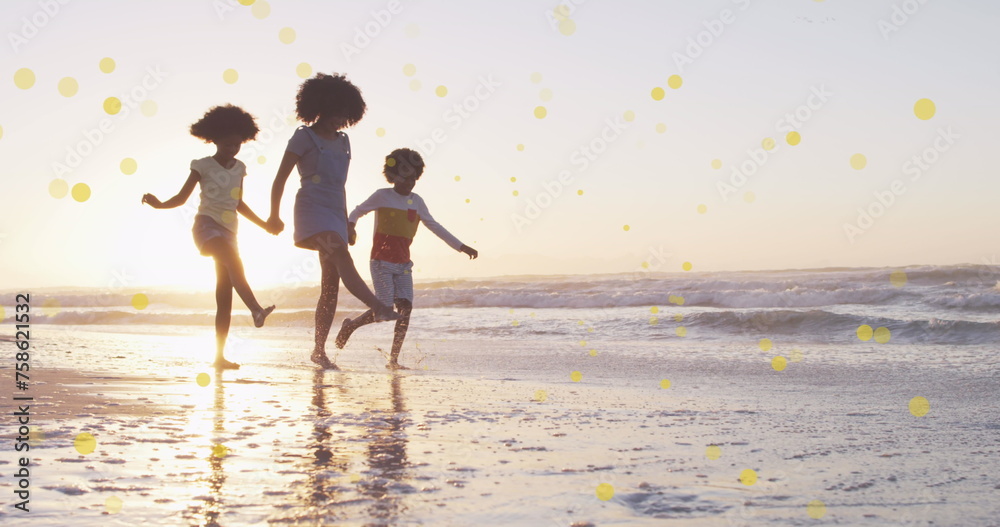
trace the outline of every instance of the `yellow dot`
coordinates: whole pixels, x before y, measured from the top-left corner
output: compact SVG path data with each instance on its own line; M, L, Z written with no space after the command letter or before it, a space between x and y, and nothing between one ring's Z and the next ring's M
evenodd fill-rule
M396 165L396 161L394 158L390 157L389 157L386 162L386 166L390 167L394 167Z
M681 314L678 314L674 315L674 321L677 322L682 322L683 320L683 315Z
M518 144L517 143L516 148L519 151L523 151L525 150L525 146L522 144Z
M583 376L581 372L579 371L573 371L570 376L571 380L574 382L579 382L581 381Z
M691 263L689 262L684 262L682 265L682 269L685 271L690 271L693 267Z
M513 321L512 322L512 326L519 326L519 321L515 320Z
M791 146L795 146L801 143L801 136L799 132L793 131L786 134L786 142Z
M697 208L697 212L700 214L704 214L707 213L707 205L703 204L699 204Z
M258 19L264 19L268 17L270 13L271 9L269 3L264 0L258 0L253 3L251 10L254 17Z
M530 75L530 79L533 83L537 84L541 82L543 78L542 74L538 72L535 72Z
M130 175L135 173L137 169L137 162L132 158L124 158L120 163L120 169L122 173L126 175Z
M208 373L199 373L196 377L196 382L199 386L204 387L208 386L211 379Z
M654 100L659 101L663 99L665 95L665 90L660 87L654 87L651 92L651 96Z
M409 88L413 91L418 91L422 88L422 84L420 80L416 79L412 79L409 85Z
M138 293L133 296L131 303L136 310L144 310L149 304L149 300L147 295L142 293Z
M226 210L221 213L221 218L224 224L229 224L233 223L236 219L236 214L232 211Z
M584 195L584 191L581 189L577 191L577 195L580 196Z
M534 116L539 119L544 119L547 115L547 109L543 106L537 106L534 110Z
M231 198L234 200L240 200L241 198L242 193L242 189L238 187L234 187L230 192Z
M569 7L563 4L560 4L553 9L553 14L557 20L565 20L570 15L570 11Z
M71 97L75 95L78 91L79 87L78 83L75 78L69 77L65 77L59 81L58 85L58 89L59 93L65 97Z
M384 137L386 133L385 129L380 127L376 129L376 133L377 137Z
M411 23L404 28L405 33L408 38L417 38L420 34L420 29L418 25Z
M585 323L583 320L579 320L577 324L581 326L586 324Z
M548 88L544 88L539 92L539 96L542 101L547 102L553 98L553 94L552 90Z
M435 90L435 94L439 97L444 97L447 95L448 91L447 87L442 85L438 85Z
M313 175L311 178L311 182L319 184L322 178L317 174L318 175Z
M466 198L465 201L465 203L469 203L472 201L468 198Z
M596 349L591 349L589 352L590 356L595 357L599 354L598 353Z
M0 321L2 321L6 318L5 313L3 306L0 306Z
M578 342L579 343L581 347L585 347L587 343L586 341L582 340Z
M147 99L141 103L140 108L142 114L147 117L152 117L157 113L158 109L158 105L154 100Z
M299 64L296 68L296 73L299 77L304 79L308 78L312 75L313 71L312 66L309 64L304 62Z
M122 105L121 101L115 97L110 97L105 100L103 104L103 108L106 113L110 115L114 115L118 113L121 109Z
M512 193L513 196L516 197L520 194L519 193L517 190L514 190Z
M918 396L911 399L908 406L911 414L917 417L923 417L930 411L930 402L924 397Z
M891 337L891 333L889 329L884 327L880 327L875 329L873 334L876 342L882 344L889 342Z
M660 388L663 389L669 389L671 385L670 381L666 379L662 379L659 384Z
M4 127L0 126L0 138L4 137L3 136L3 128Z
M624 111L623 117L625 121L630 122L634 121L635 117L635 113L633 111L629 110L625 112Z
M714 159L711 163L711 167L716 170L721 169L722 165L722 161L718 159Z
M765 150L769 151L773 151L776 147L776 141L772 138L769 137L762 140L762 146Z
M100 71L106 74L112 73L116 69L116 63L112 58L106 57L99 60L99 67Z
M796 348L791 350L790 355L790 362L801 362L803 358L803 353L798 349Z
M249 6L253 5L256 0L239 0L239 3L244 6Z
M86 201L90 198L91 194L91 189L87 184L83 183L78 183L72 187L71 194L74 200L81 203Z
M457 175L453 177L456 182L459 182L461 180L461 176Z
M21 68L14 73L14 82L17 87L24 90L29 89L35 84L35 75L32 70L25 68Z
M296 33L294 29L290 27L283 27L279 32L279 41L285 44L290 44L294 42L296 38Z
M741 473L739 478L741 483L747 486L751 486L755 484L757 480L757 475L755 471L751 469L744 469Z
M861 170L865 168L867 164L867 158L862 154L858 153L853 155L850 159L850 164L853 169L857 170Z
M710 460L716 460L720 458L722 453L720 447L716 445L711 445L706 448L706 457Z
M57 315L60 310L60 303L58 299L52 298L47 298L43 303L42 309L44 314L48 317L52 317Z
M936 113L936 105L932 100L924 98L917 101L914 106L914 112L917 118L923 120L928 120L934 117Z
M676 336L681 337L686 337L687 333L687 331L686 327L680 326L675 329Z
M668 86L673 89L678 89L683 85L683 80L681 76L677 75L671 75L668 80Z
M658 318L656 317L651 317L649 320L649 324L652 325L657 325L658 323Z
M262 155L260 156L258 156L257 160L259 164L265 164L266 162L266 157ZM238 199L240 198L235 198Z
M405 64L403 68L403 73L407 76L411 76L415 75L417 70L415 65L413 64Z
M106 499L105 504L105 510L110 514L116 514L120 512L123 507L123 503L121 499L115 496L111 496Z
M772 368L776 371L780 372L784 370L787 366L788 360L781 356L777 356L772 359L771 364Z
M749 204L754 202L756 198L755 193L751 191L749 191L744 194L744 201Z
M758 347L763 351L766 352L772 349L773 345L772 341L768 338L764 338L759 341Z
M510 182L516 182L516 177L511 176L513 177L510 178Z
M862 325L858 327L856 333L858 338L863 341L867 341L871 339L873 335L873 329L868 325Z
M568 18L560 21L558 27L560 33L565 36L570 36L575 33L576 29L576 25L574 21Z
M225 83L231 84L235 84L238 80L239 76L238 72L234 69L226 69L223 73L223 79Z
M626 224L626 225L623 226L623 230L627 232L628 231L630 230L630 226Z
M902 287L907 283L908 279L907 275L905 271L898 270L894 271L890 275L890 282L893 286L898 288Z
M655 128L656 132L662 134L667 130L667 126L663 123L658 123Z
M64 198L68 194L69 190L68 184L65 180L61 179L55 179L50 182L48 189L50 194L53 198L60 199Z
M74 440L74 447L80 454L85 455L89 454L95 451L97 443L95 437L89 433L79 433Z
M605 483L600 483L596 488L596 494L599 500L603 501L607 501L612 499L614 495L614 488L611 484Z
M650 312L654 314L656 314L660 311L659 310L658 306L654 306L650 308Z
M815 519L820 519L824 517L826 513L826 507L823 501L819 500L811 500L807 505L807 513L810 518Z
M537 390L534 395L534 399L539 402L544 402L547 398L547 392L544 390Z
M684 297L678 296L671 296L671 302L677 305L684 305L685 301Z
M212 447L212 455L218 458L222 458L226 457L229 453L229 449L225 445L217 444Z

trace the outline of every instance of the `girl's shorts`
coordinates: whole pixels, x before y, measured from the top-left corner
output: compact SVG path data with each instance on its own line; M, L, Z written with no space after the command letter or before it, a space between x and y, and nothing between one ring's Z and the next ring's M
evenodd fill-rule
M195 244L201 254L207 256L211 256L205 250L205 246L208 241L217 237L222 237L235 249L237 248L236 233L224 227L210 217L202 215L196 215L192 232Z

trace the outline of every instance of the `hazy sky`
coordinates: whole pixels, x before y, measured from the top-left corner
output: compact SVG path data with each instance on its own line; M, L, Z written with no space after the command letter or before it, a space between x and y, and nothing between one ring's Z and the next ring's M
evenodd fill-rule
M123 274L131 284L208 288L215 282L210 259L199 256L189 234L197 193L184 210L158 211L139 204L145 191L167 199L181 188L191 160L215 153L186 130L213 104L236 103L257 116L263 133L238 156L249 165L244 200L266 217L270 185L294 124L287 121L302 74L343 71L362 89L370 110L352 130L353 158L347 187L349 208L386 184L380 173L383 156L403 145L423 150L429 167L417 187L436 219L483 256L472 263L422 228L412 246L417 278L633 271L641 266L673 273L690 261L695 271L837 266L979 263L1000 253L1000 176L993 157L1000 134L998 3L981 0L783 0L503 2L256 1L250 8L228 0L156 2L60 1L0 3L0 28L5 34L0 82L0 211L0 289L74 285L103 286ZM318 279L314 253L292 247L291 211L298 178L290 178L282 211L289 229L276 239L242 219L239 240L251 285L263 287ZM373 218L365 217L352 255L366 278ZM92 192L84 202L50 193L82 184ZM119 97L126 106L113 116L103 109L107 97ZM917 118L915 103L931 99L937 112ZM867 160L862 169L851 167L856 153ZM121 169L125 159L136 161L134 174ZM859 207L880 216L859 221ZM797 147L787 143L790 130L801 137ZM104 58L114 59L114 70L101 71ZM762 149L767 137L777 145L771 152Z

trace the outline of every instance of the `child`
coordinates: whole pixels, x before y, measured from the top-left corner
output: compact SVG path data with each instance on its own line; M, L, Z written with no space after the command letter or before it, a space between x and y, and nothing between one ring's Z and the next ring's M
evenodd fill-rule
M190 127L190 133L194 136L216 145L217 152L212 156L192 161L190 175L177 195L163 203L152 194L145 194L141 201L157 209L175 208L185 203L190 196L196 184L201 185L200 204L194 223L193 234L195 243L201 254L215 258L217 279L216 296L217 305L216 322L217 353L214 365L217 369L238 369L240 365L224 359L224 348L230 326L233 288L251 311L255 327L262 327L267 316L274 310L275 306L264 308L257 302L246 280L243 265L237 249L236 237L238 212L257 225L267 229L267 225L242 201L242 186L247 167L235 157L242 144L255 138L259 130L252 116L237 106L228 105L213 107L197 122Z
M298 167L301 187L296 195L294 213L294 242L297 247L318 251L321 265L321 291L315 315L315 346L310 359L324 369L339 369L326 355L325 344L333 322L341 278L349 291L376 313L375 321L394 320L400 318L389 305L379 302L360 276L347 250L347 219L345 186L351 153L349 137L341 129L354 125L364 116L366 105L359 89L342 75L327 75L321 73L301 84L296 100L296 114L306 125L298 128L289 142L272 186L271 212L267 223L273 231L279 232L285 227L279 216L280 202L286 182L293 168Z
M374 238L370 264L372 279L378 299L385 303L394 302L401 317L396 323L388 369L407 369L399 364L398 359L408 326L413 300L412 262L408 250L420 222L450 246L474 259L478 257L478 251L465 245L432 218L422 198L411 191L426 168L421 156L413 150L402 148L393 151L386 159L383 174L393 187L378 190L352 212L348 219L349 240L352 246L356 238L355 224L360 217L372 211L376 211ZM368 311L355 319L345 319L336 340L337 348L343 348L352 334L357 328L375 321L373 311Z

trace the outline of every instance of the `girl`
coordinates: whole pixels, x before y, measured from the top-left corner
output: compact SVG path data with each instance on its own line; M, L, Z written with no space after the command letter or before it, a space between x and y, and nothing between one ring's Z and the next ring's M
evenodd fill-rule
M216 322L217 352L214 366L218 369L238 369L240 365L224 359L224 348L230 326L233 288L251 311L255 327L261 327L275 306L264 308L257 302L246 280L243 266L236 245L237 212L267 231L267 225L241 200L243 179L246 175L246 165L235 158L242 144L255 138L259 130L252 116L237 106L228 105L213 107L197 122L190 127L190 134L215 145L218 151L212 156L192 161L190 175L177 195L163 203L152 194L145 194L141 201L157 209L175 208L185 203L198 183L201 189L200 204L194 223L193 234L195 243L201 254L215 258L217 279L216 296L217 305Z
M293 168L297 166L302 185L296 196L294 210L294 242L297 247L318 251L322 270L321 291L315 315L315 346L310 359L325 369L340 369L326 356L325 347L335 313L341 278L350 292L374 311L376 321L396 320L400 317L392 308L380 302L361 278L347 250L347 216L345 186L351 155L349 138L341 129L354 125L364 116L366 105L359 89L342 75L319 74L301 84L296 99L296 113L307 126L299 127L289 141L272 187L271 211L267 224L272 232L280 232L284 225L279 216L280 203L286 182Z

